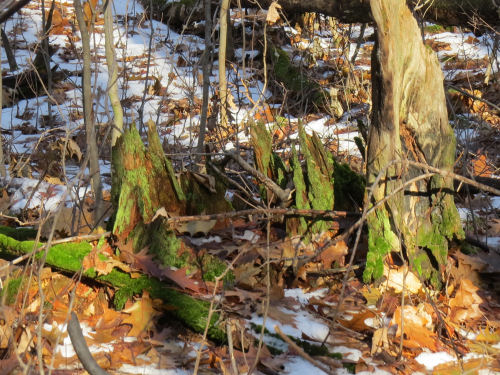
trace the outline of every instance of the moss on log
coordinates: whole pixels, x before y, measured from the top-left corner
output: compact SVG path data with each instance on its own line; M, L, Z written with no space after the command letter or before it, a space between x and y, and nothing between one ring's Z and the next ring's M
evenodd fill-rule
M117 309L122 309L129 298L135 295L139 295L145 291L149 292L152 298L159 298L174 309L167 311L197 333L202 333L206 325L209 308L208 302L195 299L168 287L165 283L155 278L142 275L138 278L133 278L128 274L116 268L106 275L98 275L94 268L84 271L83 276L117 289L114 298L114 304ZM75 273L80 271L84 257L92 251L92 245L86 242L53 245L47 252L46 264L65 272ZM35 241L19 241L0 233L0 255L12 257L30 253L35 247ZM214 314L209 329L209 338L222 343L226 338L224 331L218 328L216 324L219 318L219 314ZM35 256L39 259L42 255L42 251ZM12 288L17 285L13 283Z

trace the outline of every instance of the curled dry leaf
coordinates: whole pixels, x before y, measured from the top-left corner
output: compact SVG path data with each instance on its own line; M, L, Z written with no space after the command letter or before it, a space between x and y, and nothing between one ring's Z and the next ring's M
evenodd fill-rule
M433 324L432 317L426 310L425 306L421 306L421 308L407 305L402 309L400 305L395 312L391 324L392 325L396 324L398 328L397 327L396 337L401 337L404 331L403 346L410 348L420 348L424 347L436 351L438 348L438 338L436 334L431 331Z
M454 297L449 300L449 307L451 308L450 319L456 322L464 322L464 321L477 319L483 316L483 314L478 306L485 301L477 294L478 288L468 279L462 279L459 287Z
M395 293L400 293L403 291L403 287L408 292L412 294L417 294L421 290L422 286L421 282L418 278L413 272L409 271L407 266L402 266L398 268L389 268L388 266L384 266L384 271L383 275L386 277L387 281L381 285L384 287L394 289Z

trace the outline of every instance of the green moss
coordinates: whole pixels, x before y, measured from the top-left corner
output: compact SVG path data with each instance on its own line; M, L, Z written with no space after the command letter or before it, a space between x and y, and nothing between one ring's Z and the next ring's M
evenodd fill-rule
M13 228L5 226L0 226L0 234L2 234L20 241L23 241L35 238L37 234L37 230L36 229L28 228Z
M302 125L299 122L299 136L301 147L301 151L304 157L306 163L307 177L307 197L310 203L312 209L323 210L332 210L334 207L334 188L333 173L334 169L333 162L333 158L330 153L326 152L319 138L315 133L311 136L307 135ZM317 221L312 228L313 232L319 233L328 229L328 226L325 221Z
M368 238L368 251L365 269L363 275L363 279L366 283L370 282L372 278L376 280L383 276L384 259L390 252L399 248L399 240L395 233L392 231L389 217L384 208L375 210L375 214L371 214L367 219L368 227L370 228Z
M5 299L5 303L8 305L15 303L19 290L23 284L23 279L22 277L18 277L16 278L12 278L8 280L6 284L2 290L0 290L0 302L4 297Z
M322 90L320 85L313 81L308 79L299 69L292 65L287 52L277 47L270 47L270 54L275 76L278 81L282 82L286 89L295 95L309 98L315 105L323 105L326 95Z
M340 210L355 211L362 207L366 185L364 177L354 172L347 164L343 163L341 164L334 161L334 172L333 174L335 183L334 184L335 209Z
M435 34L444 32L445 30L443 26L435 24L436 25L429 25L424 27L424 31L431 34Z

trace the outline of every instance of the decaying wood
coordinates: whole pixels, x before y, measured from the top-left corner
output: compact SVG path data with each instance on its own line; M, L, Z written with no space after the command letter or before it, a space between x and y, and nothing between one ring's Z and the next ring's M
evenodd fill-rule
M137 278L133 278L128 274L115 267L109 274L103 274L99 275L95 269L90 269L83 272L82 276L84 280L90 280L115 288L114 302L116 309L122 309L127 299L135 295L140 295L145 291L149 293L152 298L160 298L167 305L176 307L167 312L196 332L204 332L209 310L209 302L199 300L175 290L164 282L156 278L142 274ZM51 246L47 251L45 264L67 273L73 274L82 272L83 259L92 251L93 247L89 242L83 241L78 243L67 243ZM33 252L35 245L35 241L20 241L0 233L0 257L15 257ZM220 315L213 313L208 332L209 337L217 341L225 341L226 337L224 330L219 329L216 325ZM45 245L40 243L40 247Z
M419 27L409 8L400 0L370 0L372 13L377 25L377 39L372 58L372 126L368 137L367 154L367 184L372 185L381 172L384 176L373 189L371 203L379 201L397 189L406 181L422 175L430 168L451 172L455 161L455 137L448 120L441 67L435 54L423 44ZM369 230L369 250L364 277L365 281L383 276L383 258L390 252L405 249L410 262L421 276L432 281L437 286L440 282L440 273L431 264L446 264L449 240L463 237L463 232L453 195L453 178L440 174L424 180L420 179L407 189L396 194L372 215L367 218Z

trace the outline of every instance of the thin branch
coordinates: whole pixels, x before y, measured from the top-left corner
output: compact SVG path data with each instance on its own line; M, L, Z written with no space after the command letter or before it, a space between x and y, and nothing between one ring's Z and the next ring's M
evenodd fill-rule
M71 312L71 318L68 324L67 328L71 341L76 353L84 368L87 370L90 375L110 375L100 367L93 357L87 345L82 332L77 316L74 312Z
M284 206L290 203L292 193L289 188L284 190L273 181L262 173L254 168L248 163L238 154L235 151L229 154L233 160L237 162L242 168L256 178L275 194Z
M292 340L282 332L279 326L275 325L274 327L275 331L281 338L284 341L301 357L309 362L314 366L326 373L332 375L336 374L336 372L329 369L322 364L314 359L308 354ZM338 367L342 367L342 364L339 360Z

